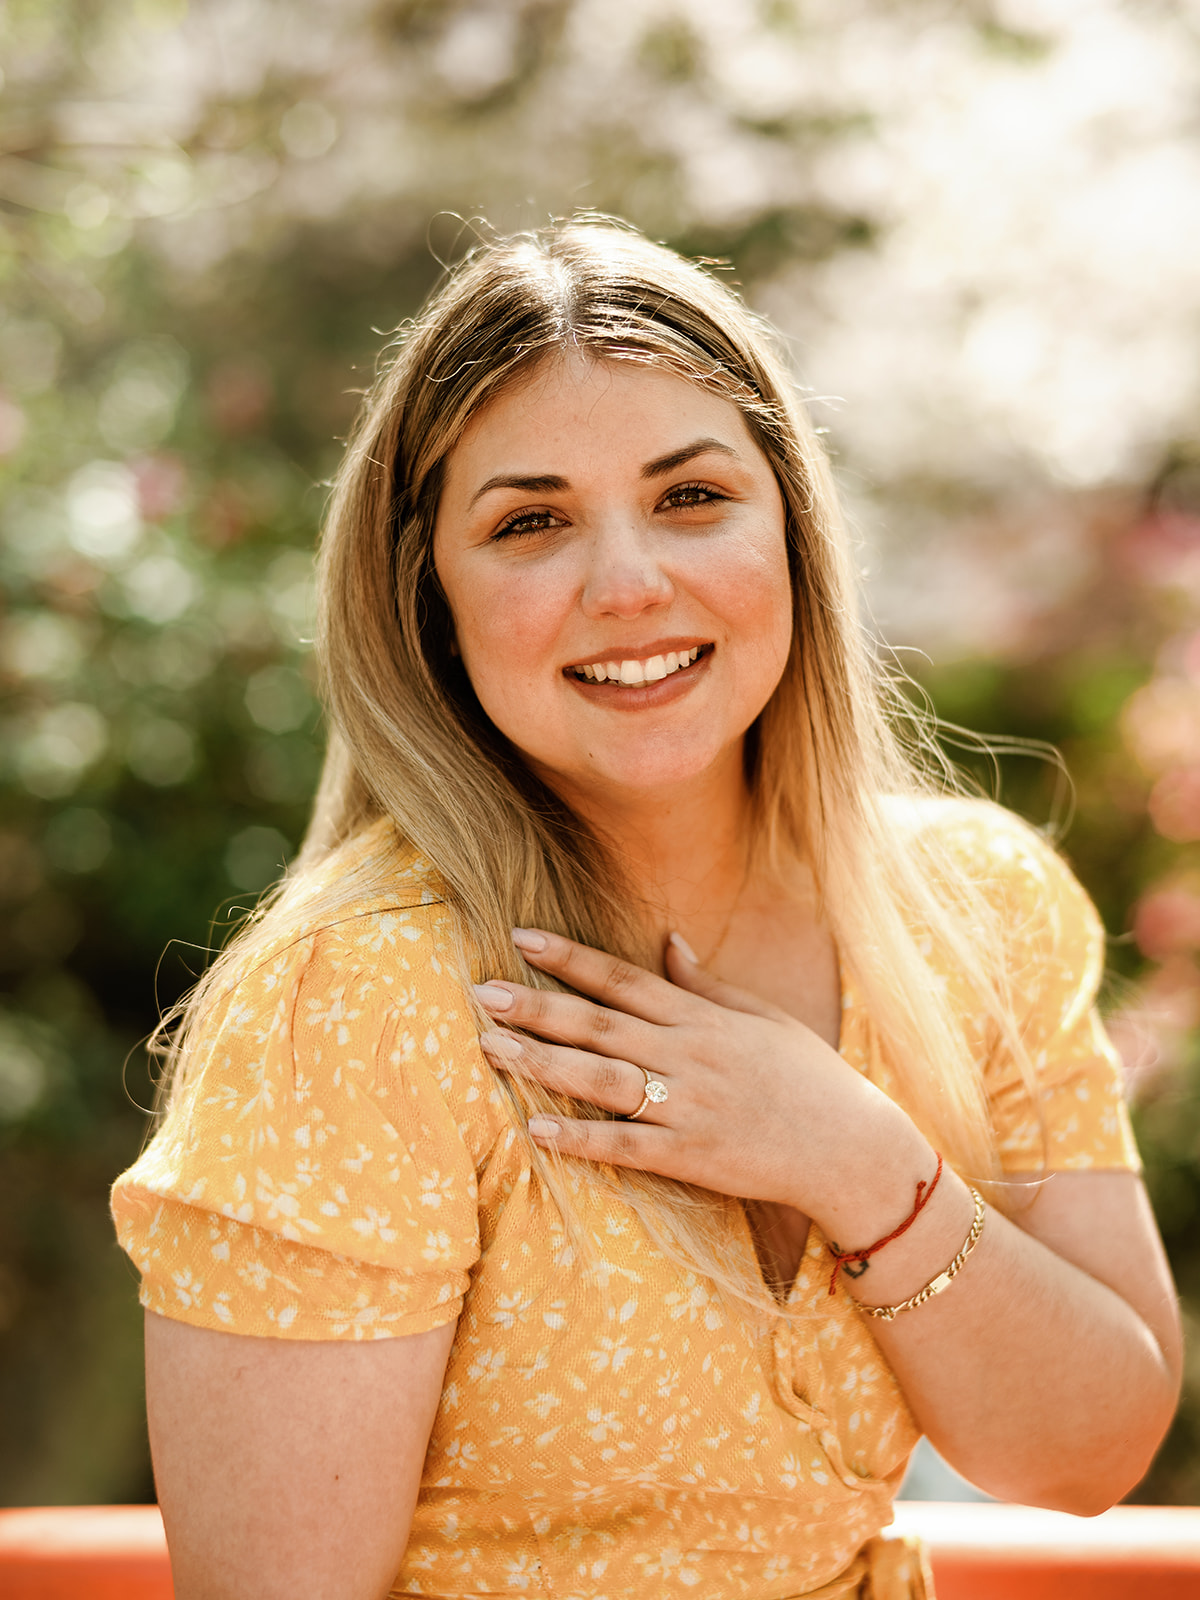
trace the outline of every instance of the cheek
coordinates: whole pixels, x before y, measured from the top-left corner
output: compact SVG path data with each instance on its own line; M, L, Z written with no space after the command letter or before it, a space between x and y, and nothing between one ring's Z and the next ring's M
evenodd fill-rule
M501 725L508 708L517 708L544 674L561 626L561 609L551 588L525 573L505 573L456 585L451 608L458 647L469 678L484 709Z
M764 669L776 660L780 673L790 648L793 630L793 599L786 552L781 538L750 543L712 572L709 588L713 609L728 620L734 633L744 646L763 656Z

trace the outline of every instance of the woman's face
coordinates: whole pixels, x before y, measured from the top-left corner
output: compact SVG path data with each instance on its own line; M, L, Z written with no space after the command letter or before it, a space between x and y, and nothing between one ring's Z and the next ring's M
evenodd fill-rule
M791 642L792 614L781 495L773 473L735 405L655 366L574 356L552 359L478 413L450 455L435 525L434 564L452 614L462 660L483 710L541 777L570 802L617 803L668 795L673 788L740 767L742 739L781 678Z

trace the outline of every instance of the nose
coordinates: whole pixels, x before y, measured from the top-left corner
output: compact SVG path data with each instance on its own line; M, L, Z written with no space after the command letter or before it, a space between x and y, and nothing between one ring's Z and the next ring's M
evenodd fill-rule
M660 560L652 537L631 522L623 522L597 530L590 543L582 603L585 614L595 618L610 616L633 618L652 608L670 603L674 593L673 585Z

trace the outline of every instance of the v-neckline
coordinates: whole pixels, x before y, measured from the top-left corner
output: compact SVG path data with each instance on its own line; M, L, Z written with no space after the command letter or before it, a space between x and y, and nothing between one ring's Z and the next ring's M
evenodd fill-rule
M820 1232L810 1217L794 1271L789 1281L773 1281L773 1275L769 1276L763 1253L760 1248L761 1232L755 1225L753 1210L754 1203L743 1201L742 1214L748 1242L752 1251L762 1285L778 1305L782 1308L790 1304L799 1289L809 1251L814 1239Z
M788 1281L774 1284L769 1280L759 1248L759 1236L756 1232L749 1208L752 1202L742 1201L742 1214L747 1235L762 1285L781 1308L789 1306L798 1295L806 1276L806 1267L810 1256L817 1254L827 1241L811 1217L801 1243L795 1269ZM847 1042L846 1013L855 1002L853 987L840 957L835 953L838 977L838 1030L837 1053L843 1057Z

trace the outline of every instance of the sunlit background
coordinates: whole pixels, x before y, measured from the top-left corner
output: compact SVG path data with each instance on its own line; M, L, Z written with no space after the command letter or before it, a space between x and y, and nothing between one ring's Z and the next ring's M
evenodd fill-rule
M729 277L784 330L838 464L877 627L950 721L1058 744L1077 788L1065 846L1113 934L1108 1004L1127 1064L1153 1194L1190 1315L1200 1314L1200 402L1200 2L1176 0L198 0L11 0L0 12L0 965L0 1499L12 1504L149 1498L134 1277L110 1238L105 1186L137 1149L152 1088L138 1041L297 845L322 746L311 666L311 553L329 476L379 344L474 237L586 208L617 212L688 253L727 259ZM1200 1370L1142 1499L1200 1500ZM1067 820L1072 799L1046 761L1002 759L1002 796L1039 824Z

